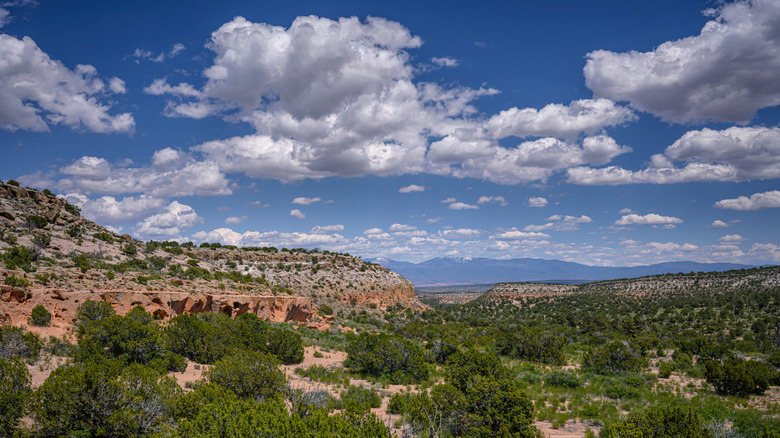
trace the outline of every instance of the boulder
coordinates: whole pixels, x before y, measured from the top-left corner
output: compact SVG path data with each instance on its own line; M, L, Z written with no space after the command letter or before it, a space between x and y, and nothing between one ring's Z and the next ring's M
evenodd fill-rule
M0 202L0 216L13 222L16 221L16 215L14 209L10 206L2 202Z
M43 216L47 219L50 224L55 223L59 215L60 209L55 206L48 208L43 214ZM37 193L39 192L34 192Z
M8 185L7 188L10 193L10 196L14 198L21 199L28 199L29 197L28 190L20 187Z
M321 331L329 331L331 326L327 323L323 322L313 322L306 325L306 328L311 329L315 329Z

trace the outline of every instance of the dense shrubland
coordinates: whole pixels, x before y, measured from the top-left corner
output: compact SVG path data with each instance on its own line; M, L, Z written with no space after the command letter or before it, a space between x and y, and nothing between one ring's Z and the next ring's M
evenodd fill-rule
M50 352L71 355L68 363L55 369L43 385L32 392L25 362L35 362L45 345L39 337L16 327L0 326L0 437L18 433L44 437L53 436L211 436L224 428L239 436L246 436L254 425L268 422L272 416L274 425L314 436L387 436L385 425L361 406L329 417L332 406L305 405L306 393L293 397L280 363L299 363L303 357L302 339L298 334L284 327L271 325L248 313L233 320L222 314L180 315L164 326L139 305L125 316L118 316L108 303L87 301L78 308L76 327L77 344L63 349L59 341L51 340L45 346ZM210 366L192 392L186 394L168 372L184 370L186 358ZM283 406L294 397L299 407L297 413L288 414ZM34 425L29 429L19 429L19 419L28 414Z
M505 363L511 365L515 384L523 387L533 401L536 419L551 421L554 428L562 426L565 421L577 420L594 428L603 425L602 436L673 436L648 434L645 424L656 422L664 423L667 431L687 431L683 436L712 436L727 430L733 437L768 436L780 426L780 406L772 399L747 398L767 393L770 386L780 384L780 289L777 285L778 268L773 267L718 274L698 273L650 278L661 283L666 279L694 286L675 289L663 283L656 293L629 294L620 289L620 282L584 285L572 294L528 296L511 299L494 299L488 294L465 305L435 305L433 310L421 314L419 320L396 328L396 333L423 340L445 339L455 345L476 346L500 355ZM706 286L712 278L726 276L732 279L728 286ZM765 283L752 279L763 276L776 279ZM557 366L566 364L577 369L565 371ZM620 411L637 412L624 418Z
M590 285L573 294L524 297L513 301L482 298L463 305L439 306L420 313L400 307L331 312L338 323L357 330L358 335L338 330L324 332L267 323L248 313L233 319L221 314L180 315L162 324L140 307L121 317L106 303L84 302L77 315L76 346L41 340L19 328L3 327L0 331L0 376L11 376L0 383L1 435L40 436L346 436L388 436L391 431L419 437L536 437L535 420L559 428L574 423L591 428L601 436L778 437L780 408L775 400L759 396L780 382L780 288L745 281L719 291L703 289L631 296ZM295 369L297 375L328 386L333 392L294 387L280 370L280 365L301 363L304 345L316 345L320 351L346 351L345 369L316 366ZM32 391L24 364L33 362L42 350L69 355L69 365L58 368L40 388ZM185 365L187 359L207 368L203 378L185 391L169 375ZM389 412L401 417L389 425L370 413L387 395L380 393L391 384L406 384L406 390L386 398ZM352 385L357 378L369 381L368 386ZM20 426L19 418L28 416L30 426Z

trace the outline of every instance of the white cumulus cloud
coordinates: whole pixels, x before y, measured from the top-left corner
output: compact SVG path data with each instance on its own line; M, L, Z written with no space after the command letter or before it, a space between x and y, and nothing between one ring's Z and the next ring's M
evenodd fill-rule
M330 176L391 175L424 171L428 136L444 136L455 126L465 123L464 118L477 112L469 103L480 96L497 93L492 89L444 88L434 83L415 83L416 70L409 61L407 50L417 49L423 42L398 23L370 16L363 22L354 17L335 20L313 16L301 16L287 28L252 22L238 16L213 32L208 47L215 55L212 65L202 72L208 82L200 89L188 83L170 85L163 79L155 80L145 91L150 94L170 96L165 113L171 116L194 117L221 116L250 123L260 134L211 142L201 146L225 171L243 172L252 177L275 178L287 181Z
M678 224L683 222L683 220L675 217L663 216L653 213L644 215L632 214L625 215L615 222L615 225L650 225L673 224Z
M229 217L224 220L225 224L230 225L235 225L243 222L249 219L248 218L247 216L243 216L237 217L233 216L235 217Z
M721 242L728 243L742 242L744 239L741 235L737 234L733 234L729 235L725 235L717 239Z
M583 133L591 135L605 127L619 125L636 119L636 115L630 109L618 105L607 99L584 99L571 102L568 106L559 104L550 104L539 110L532 108L519 109L514 107L491 117L487 123L487 128L495 138L504 138L509 136L526 137L530 136L567 138L572 139Z
M551 237L547 234L538 232L529 232L521 231L515 228L497 233L493 237L496 239L508 240L527 239L534 239L547 238Z
M105 196L92 200L84 196L69 193L64 197L69 202L79 206L82 210L82 215L87 218L101 224L115 225L122 222L129 222L136 221L148 215L162 206L166 202L162 199L145 195L141 195L137 197L125 197L119 200L112 196Z
M614 166L603 168L577 167L568 169L568 181L575 184L592 185L611 185L639 183L665 184L691 182L730 181L736 182L760 179L773 179L780 178L780 128L752 127L732 127L719 131L707 128L689 131L667 148L664 153L652 156L650 166L638 171L634 171Z
M135 233L140 237L144 239L167 239L181 236L183 232L198 223L202 221L193 208L187 205L173 201L160 213L148 217L135 226Z
M306 219L306 216L301 210L297 209L292 209L289 214L292 217L299 219Z
M201 231L193 234L191 237L194 241L201 242L218 242L227 245L234 245L239 247L252 246L297 247L303 247L310 248L319 247L323 245L342 245L348 241L339 234L305 233L297 232L289 233L274 231L263 232L253 231L247 231L243 233L239 233L229 228L219 228L211 231Z
M760 109L780 104L780 62L780 3L775 0L739 0L721 5L717 10L709 10L713 18L706 23L698 35L663 43L651 52L632 51L623 53L600 50L589 53L584 72L587 86L594 91L594 95L618 101L629 101L634 108L655 114L666 120L680 123L700 120L747 121Z
M416 185L413 184L408 186L402 187L399 189L399 193L424 192L426 187L422 186Z
M756 210L768 208L780 208L780 191L775 190L759 193L755 193L749 197L743 196L733 199L724 199L716 202L714 206L721 209L742 210Z
M483 232L480 230L465 228L459 228L457 229L447 229L440 231L440 235L441 235L447 238L456 239L471 239L478 238Z
M315 226L309 231L314 234L330 233L339 232L343 231L345 229L344 225L338 224L333 224L335 225Z
M322 199L318 197L297 197L293 199L292 204L303 205L308 205L322 201Z
M479 209L478 205L469 204L461 202L452 202L448 207L449 209L454 210L470 210Z
M528 199L527 205L530 207L544 207L548 204L548 200L546 198L540 197L533 197L533 196Z
M117 194L130 193L143 193L156 197L164 197L202 195L224 195L232 193L227 179L214 163L187 159L173 166L169 160L176 151L165 149L154 154L152 166L132 167L121 167L111 164L105 158L84 156L59 170L66 176L58 181L57 186L64 191L75 191L83 193Z
M477 204L496 203L503 207L509 205L508 201L506 201L504 197L500 195L496 196L482 196L478 199Z
M77 65L74 69L70 69L41 50L30 37L19 39L0 33L0 129L14 130L49 131L49 125L64 125L76 130L83 130L100 133L132 133L136 125L131 113L110 115L111 106L107 98L110 93L124 93L124 82L116 78L111 79L108 86L98 75L97 71L92 65Z

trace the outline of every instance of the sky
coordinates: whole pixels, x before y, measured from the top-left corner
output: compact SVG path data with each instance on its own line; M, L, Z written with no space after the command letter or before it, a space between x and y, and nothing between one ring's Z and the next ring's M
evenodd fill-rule
M419 262L435 257L544 258L604 266L630 266L682 260L758 264L780 264L780 0L729 1L421 1L199 2L195 1L71 2L11 0L0 4L0 179L54 192L81 207L83 216L136 239L211 242L234 245L318 248L361 256Z

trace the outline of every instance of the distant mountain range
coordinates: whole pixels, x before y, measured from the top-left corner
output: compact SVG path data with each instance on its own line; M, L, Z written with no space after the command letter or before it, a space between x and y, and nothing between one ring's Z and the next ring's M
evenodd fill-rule
M485 258L466 258L443 257L427 260L418 264L381 258L367 260L377 263L402 275L418 287L445 285L471 285L504 282L563 282L568 283L587 282L623 278L628 278L669 273L723 271L756 267L754 266L729 263L701 263L688 261L670 262L643 266L625 267L610 267L590 266L566 261L528 258L501 260Z

